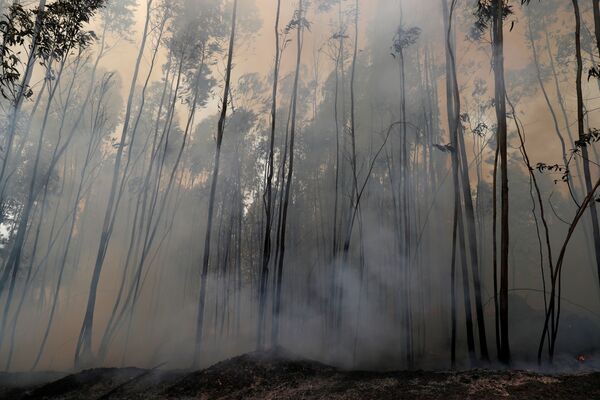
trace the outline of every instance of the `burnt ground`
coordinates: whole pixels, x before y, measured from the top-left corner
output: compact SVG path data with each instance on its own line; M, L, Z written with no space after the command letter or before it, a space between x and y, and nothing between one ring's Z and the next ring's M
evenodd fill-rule
M197 372L126 369L95 369L68 376L53 374L0 374L0 399L22 400L35 399L232 399L494 399L500 398L517 399L600 399L600 373L585 373L570 375L544 375L526 372L477 370L465 372L366 372L344 371L315 362L280 353L253 353L234 358Z

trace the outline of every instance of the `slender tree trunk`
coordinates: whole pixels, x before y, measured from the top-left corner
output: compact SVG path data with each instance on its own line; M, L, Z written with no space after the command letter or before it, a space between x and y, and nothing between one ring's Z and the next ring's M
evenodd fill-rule
M41 210L32 250L30 257L31 260L27 275L26 281L22 291L21 299L18 306L13 321L9 357L8 357L6 369L9 370L11 362L15 331L28 288L30 282L31 274L36 257L38 247L41 228L44 222L44 218L49 188L47 181L42 182L43 188L43 195L41 203ZM64 109L62 113L61 121L58 136L58 140L55 146L51 160L55 158L60 144L60 140L64 127L66 114L69 107L74 84L77 77L77 71L81 60L78 56L74 69L73 75L69 85ZM52 238L60 202L58 201L50 235ZM60 71L57 81L55 83L57 89L62 74L63 68L62 63ZM3 331L0 331L0 344L3 340ZM46 106L46 114L48 111L51 102ZM7 299L7 305L10 305L11 299ZM59 201L62 196L62 188L59 197ZM64 179L61 187L64 189ZM39 95L38 101L43 96ZM46 79L43 86L46 87ZM63 172L64 177L67 171ZM36 102L36 106L40 103Z
M339 198L341 173L340 169L342 160L341 154L340 137L340 119L339 114L340 102L340 90L342 94L343 99L343 62L345 31L343 24L342 11L342 2L338 1L338 19L339 23L338 40L338 52L336 57L335 70L334 118L335 128L335 141L336 145L335 166L334 210L332 231L332 272L331 276L329 300L330 306L330 325L334 327L335 323L338 275L339 271L339 262L338 257L339 247ZM342 84L341 91L340 89L340 83ZM340 78L340 69L342 75Z
M531 18L528 18L528 36L532 49L532 53L536 70L536 77L546 103L551 114L555 132L561 144L563 162L565 166L568 164L566 143L562 135L558 121L558 119L551 102L543 81L541 71L537 49L531 25Z
M402 235L400 251L403 275L402 284L404 316L405 352L409 368L413 363L411 314L412 312L410 286L411 287L410 277L412 268L411 261L411 246L410 239L411 233L409 190L410 190L409 177L410 153L408 147L408 137L406 105L406 74L404 52L402 45L398 49L398 56L400 75L400 118L402 122L400 129L400 154L399 158L400 170L399 178L400 180L398 200L400 223L402 226Z
M228 57L223 98L218 126L214 167L211 180L211 185L204 246L204 251L201 275L201 285L199 303L196 327L196 336L193 365L197 367L200 361L206 293L210 255L211 238L215 200L217 186L220 167L221 149L225 128L229 100L231 77L232 71L237 18L238 0L234 0L231 33L229 43Z
M267 164L267 173L265 193L265 214L266 218L263 245L262 265L259 296L258 334L257 337L257 349L261 350L263 346L264 326L264 319L266 303L269 271L269 265L271 257L272 213L272 207L274 167L274 155L275 137L277 122L277 99L279 79L280 53L280 37L279 26L280 22L281 0L277 0L277 6L275 28L275 61L272 92L271 119L269 150Z
M492 208L493 209L492 216L492 255L493 277L493 291L494 305L495 327L495 338L497 354L499 356L502 351L500 327L500 309L499 300L498 263L498 214L498 168L500 152L498 146L496 146L493 169Z
M547 314L549 309L546 289L547 287L544 269L544 261L542 247L542 243L539 231L535 207L536 199L540 210L540 217L543 225L545 237L545 241L550 279L554 281L554 265L549 225L546 217L544 204L540 188L535 174L535 170L531 163L525 144L525 138L522 126L516 114L515 107L507 96L507 101L511 108L517 131L521 145L521 152L525 163L529 171L531 182L531 195L534 206L533 212L536 223L536 228L538 231L538 238L540 245L540 261L545 311ZM549 334L549 339L554 335L554 317L552 312L552 325ZM533 193L535 190L535 198Z
M292 95L292 101L290 127L289 160L285 190L282 207L281 232L277 277L275 299L272 333L272 346L278 346L279 336L281 308L281 302L283 271L285 256L286 244L287 222L289 205L294 169L294 162L295 140L297 125L297 99L300 73L303 42L303 34L305 21L304 4L304 0L299 0L296 18L298 18L296 46L297 45L296 65Z
M83 196L85 180L91 160L99 142L97 138L95 126L93 127L91 136L88 145L84 161L83 167L80 173L80 178L73 206L69 214L71 222L63 252L61 257L58 262L59 268L59 274L47 325L37 354L33 364L30 370L35 370L40 361L43 354L50 331L52 326L60 292L64 273L75 229L75 225L78 219L78 212L81 200ZM101 87L96 114L100 113L100 106L103 102L107 91L109 79L104 81ZM67 178L63 176L63 181ZM65 115L67 110L65 107ZM68 108L68 101L66 106Z
M101 236L98 249L84 318L77 343L74 362L76 366L90 361L92 353L92 333L97 291L103 266L111 235L111 223L117 211L115 205L115 201L117 194L118 183L123 155L129 128L131 114L137 81L150 27L152 4L154 0L147 0L146 7L146 15L143 35L132 78L122 131L115 162L113 173L110 193L105 213Z
M501 347L499 357L501 362L508 364L511 360L509 336L509 306L508 302L509 270L509 201L508 168L507 132L506 109L506 91L504 77L504 48L503 15L504 11L503 0L493 0L493 59L495 82L495 103L497 122L497 140L500 154L501 188L501 217L500 222L501 234L500 257L500 323Z
M11 281L8 290L6 301L4 305L2 317L0 321L0 341L3 341L3 334L13 297L17 276L22 260L25 243L26 234L28 230L31 215L39 190L36 190L37 184L45 181L44 177L38 182L38 174L44 141L46 135L49 116L51 107L59 85L60 79L64 70L65 61L61 60L56 80L53 85L49 85L49 93L47 103L37 144L33 167L24 208L20 218L17 234L15 241L4 266L4 272L0 286L0 294L4 294L3 293L9 272ZM47 66L49 72L53 66L51 64Z
M594 201L594 197L600 186L600 178L594 185L591 190L583 200L575 216L569 225L569 229L560 251L554 270L552 281L552 288L550 296L549 307L547 312L538 350L538 363L541 363L543 350L546 338L553 313L557 313L555 324L553 328L554 333L551 337L549 345L550 362L553 361L555 346L558 335L558 330L560 319L560 311L561 297L560 292L562 272L565 257L568 246L572 238L579 223L585 214L590 203Z
M596 53L600 55L600 0L592 0L593 15L594 17L595 36L598 53Z
M359 17L360 13L359 2L360 1L356 0L354 13L354 40L351 75L350 88L351 105L350 110L350 127L352 155L353 190L352 209L354 209L353 215L358 214L359 230L360 252L359 292L358 309L356 315L356 327L354 343L354 359L356 356L361 307L362 303L364 272L365 263L364 260L364 249L363 226L361 211L361 197L358 179L357 165L358 163L356 145L356 132L357 128L356 115L356 75L358 52L359 30ZM350 248L352 232L354 225L354 216L349 227L348 238L344 247L344 258L347 262ZM408 364L412 367L412 353L408 351ZM408 342L410 347L410 340Z
M471 190L468 159L466 153L463 135L464 131L460 122L461 104L454 51L450 43L449 51L450 59L450 67L452 87L452 91L454 98L453 104L454 112L454 124L456 144L457 160L462 181L462 191L465 209L471 265L475 299L476 313L481 356L483 360L488 361L489 357L487 342L479 267L479 258L477 244L477 234L475 222L475 214ZM454 1L450 14L451 19L454 11L455 3Z
M454 201L453 246L459 245L457 253L455 246L452 250L451 271L452 276L451 291L455 291L455 283L457 256L460 257L463 279L463 287L465 311L467 340L469 358L473 361L475 357L475 351L470 294L470 288L466 263L466 251L464 233L464 228L460 186L460 179L459 136L459 128L460 120L458 116L460 115L457 90L455 66L453 47L453 14L456 1L452 0L449 12L447 1L442 0L443 5L446 48L446 72L447 112L451 146L451 152L452 174L454 186ZM451 361L454 366L456 359L456 321L455 294L452 293L453 302L452 307L452 337Z
M576 58L577 62L576 79L577 105L577 117L578 137L582 141L585 137L584 103L582 83L583 67L581 37L581 25L582 25L579 5L578 0L572 0L576 25L575 32ZM598 221L598 213L595 201L590 204L590 215L592 227L598 279L600 279L600 227ZM581 149L586 192L589 193L592 189L592 181L590 167L589 152L587 146L582 146Z

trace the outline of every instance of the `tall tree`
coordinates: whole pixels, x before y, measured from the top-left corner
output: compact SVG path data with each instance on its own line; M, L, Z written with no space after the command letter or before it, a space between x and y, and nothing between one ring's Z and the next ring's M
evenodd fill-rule
M495 91L495 103L497 123L497 141L499 149L501 178L500 190L501 194L501 210L500 227L501 233L500 256L500 287L499 291L500 305L500 327L501 343L499 358L502 363L509 363L511 359L509 336L509 300L508 295L509 287L509 196L508 163L507 125L506 106L506 94L504 64L504 27L505 7L504 0L492 0L492 43Z
M119 207L119 202L115 201L120 197L118 192L122 161L131 120L131 115L138 77L140 70L150 29L150 24L152 13L152 7L154 0L146 0L146 14L142 39L135 65L130 87L123 125L116 155L109 196L105 212L101 236L98 247L87 303L86 309L77 344L75 356L75 366L91 361L92 355L92 340L94 316L98 287L114 224L115 217Z
M469 161L465 150L464 135L465 132L461 123L461 107L460 90L458 82L454 51L450 48L451 76L450 80L452 85L451 92L454 98L453 102L454 114L453 129L455 129L457 159L461 178L460 185L462 188L462 196L464 204L465 218L467 228L471 269L475 299L478 332L481 356L483 360L489 361L482 294L482 286L480 280L480 272L477 234L475 218L475 209L473 203L469 169ZM451 8L454 9L455 3Z
M274 346L278 346L280 324L281 304L282 287L286 245L287 222L294 170L295 145L297 125L298 92L301 64L303 44L303 33L305 28L309 27L308 21L305 16L304 0L299 0L298 6L294 13L294 17L285 29L289 30L296 29L296 62L292 92L290 122L289 147L289 160L287 174L285 181L285 190L282 201L281 220L280 224L281 231L279 247L279 257L277 267L277 277L274 304L273 329L272 337Z
M194 358L193 365L197 366L200 361L206 294L206 287L207 283L210 258L210 252L212 228L214 215L215 199L220 167L221 151L225 129L225 125L229 103L231 79L233 64L234 48L236 35L238 0L234 0L231 28L224 89L216 139L216 149L212 176L211 181L204 246L204 252L201 273L201 284L196 328Z
M584 118L585 114L585 107L583 95L582 79L583 73L583 65L581 35L581 29L582 25L579 4L578 0L572 0L575 20L575 55L577 63L576 72L577 116L578 137L579 141L585 141L585 122ZM598 213L595 201L590 204L590 216L593 234L593 239L598 277L600 280L600 227L598 219ZM588 147L584 145L581 149L582 160L584 173L585 191L589 194L592 190L593 186L590 167L590 161Z
M263 345L265 306L266 306L267 288L269 273L269 264L271 259L272 245L272 225L274 164L275 150L275 136L277 124L277 100L279 80L280 56L280 24L281 0L277 0L277 5L275 27L275 61L273 75L271 114L269 145L269 149L267 159L266 183L264 197L264 206L266 218L264 230L265 228L263 243L262 266L260 282L257 346L260 349Z
M463 206L461 201L460 178L461 167L459 155L460 105L457 81L455 56L454 51L454 39L453 18L456 2L452 0L449 11L447 0L442 0L442 4L444 16L446 56L446 102L451 151L452 174L454 190L454 209L452 239L451 278L451 292L452 302L451 309L452 315L451 362L454 367L456 360L456 325L457 321L456 308L455 282L457 258L460 258L463 280L463 297L465 312L468 354L472 362L475 358L475 349L470 288L466 263L466 253L463 214Z

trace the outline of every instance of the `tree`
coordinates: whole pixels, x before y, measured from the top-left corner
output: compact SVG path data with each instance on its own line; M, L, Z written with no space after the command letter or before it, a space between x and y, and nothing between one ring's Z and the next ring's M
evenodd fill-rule
M37 29L35 29L35 45L31 50L34 54L31 59L40 60L47 72L47 77L51 76L56 62L58 66L55 82L48 85L49 93L34 157L32 173L19 222L17 233L9 256L4 262L3 274L0 280L0 294L4 290L10 278L10 283L0 328L0 333L3 333L13 299L17 275L20 269L27 230L35 203L39 195L48 184L49 177L54 173L54 169L64 150L73 136L73 131L62 145L61 152L57 143L47 172L42 174L40 170L42 150L47 129L50 112L67 59L74 50L81 51L90 44L95 37L92 32L84 30L84 26L103 4L101 0L73 3L65 0L56 2L38 9ZM13 122L9 122L9 142L12 147L13 127ZM18 113L20 105L13 109L12 113ZM7 182L3 182L3 192ZM23 91L24 82L19 92ZM5 155L4 163L9 156ZM17 99L23 95L19 94ZM38 16L43 13L43 17Z
M146 15L142 40L135 66L130 88L122 131L117 151L113 172L111 187L105 213L101 237L98 248L87 304L86 310L79 337L75 357L75 365L79 365L90 362L92 351L92 333L97 291L104 262L114 224L115 217L120 203L116 200L121 197L117 192L122 160L129 129L129 124L131 120L131 111L141 64L145 50L147 40L150 27L151 12L153 0L146 0Z
M507 134L506 111L506 91L504 79L504 11L504 2L500 0L493 0L492 32L494 60L495 92L496 115L498 125L497 138L500 156L501 182L501 220L500 227L501 231L500 262L500 324L501 344L499 358L503 363L509 363L511 357L510 353L508 309L509 249L509 204Z
M231 78L233 63L234 48L236 36L237 14L238 0L234 0L231 29L227 62L224 91L222 99L221 110L218 126L216 141L216 149L211 184L204 247L204 252L201 273L201 285L196 330L196 335L193 365L197 366L200 360L206 295L206 288L210 255L211 238L214 213L215 198L220 166L221 151L229 102Z
M263 338L264 320L267 292L267 288L269 272L269 264L271 259L272 245L271 238L272 230L273 189L275 146L275 137L277 122L277 99L279 83L280 55L280 34L279 30L281 7L281 0L277 0L277 7L275 25L275 60L273 76L271 119L269 146L267 161L266 181L264 198L265 203L264 205L266 217L264 238L263 243L262 268L260 282L257 348L261 349L263 345Z
M273 322L272 345L277 346L279 338L283 273L286 245L287 222L291 190L294 173L294 156L297 124L298 94L303 43L303 31L311 26L305 16L304 0L299 0L298 6L294 13L294 18L290 21L286 27L286 31L296 30L296 63L293 84L291 103L290 128L289 141L289 161L285 183L285 187L281 205L282 208L280 226L281 231L280 235L279 252L275 293Z

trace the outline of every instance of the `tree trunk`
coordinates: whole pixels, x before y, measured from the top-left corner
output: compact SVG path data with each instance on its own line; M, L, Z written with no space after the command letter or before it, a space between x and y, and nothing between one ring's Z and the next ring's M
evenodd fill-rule
M278 345L280 324L282 284L283 276L283 270L286 246L287 220L294 168L294 164L295 138L297 126L297 100L300 72L303 43L304 17L304 0L299 0L297 15L298 20L297 31L297 44L296 65L292 95L292 102L290 126L289 160L284 197L282 207L281 231L277 278L274 305L274 311L272 331L272 345L276 347Z
M600 0L592 0L592 4L594 19L595 32L595 36L598 53L600 56Z
M196 327L196 335L193 365L198 366L200 359L206 292L210 255L211 238L214 209L216 192L220 167L221 149L225 128L229 99L234 50L237 20L238 0L234 0L231 31L229 45L228 57L225 80L225 84L216 140L216 148L213 173L212 173L210 194L205 237L203 260L201 274L201 285L199 303Z
M504 77L504 52L503 17L504 9L502 0L493 0L493 41L492 46L495 83L495 103L497 122L497 139L500 155L501 189L501 215L500 224L501 234L500 257L500 288L499 292L500 302L500 315L499 319L500 325L501 345L499 357L500 361L506 364L510 363L511 357L510 350L508 318L509 314L508 294L509 276L508 258L509 254L509 201L508 168L507 132L506 109L506 91Z
M266 217L263 247L262 268L261 273L259 295L259 307L258 324L257 349L261 350L263 346L264 324L264 319L267 293L267 289L269 270L269 265L271 257L272 213L272 207L274 167L274 152L277 115L277 99L279 79L280 53L280 34L279 29L281 5L281 0L277 0L277 6L275 28L275 62L272 93L271 124L269 148L265 194L266 199L264 204Z
M148 35L150 27L151 15L151 7L154 0L147 0L146 9L146 15L143 35L131 83L121 136L117 152L113 173L110 193L105 213L102 231L93 272L87 304L86 311L77 343L74 362L76 366L89 362L92 354L92 332L97 291L104 262L112 232L111 223L117 211L115 205L115 200L117 196L117 189L123 154L126 142L137 81Z

